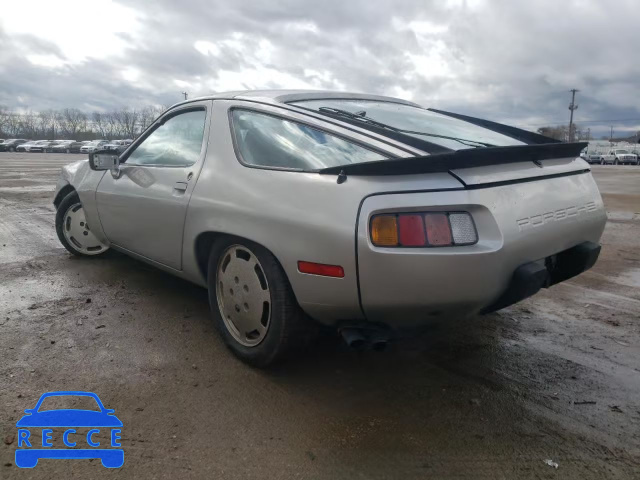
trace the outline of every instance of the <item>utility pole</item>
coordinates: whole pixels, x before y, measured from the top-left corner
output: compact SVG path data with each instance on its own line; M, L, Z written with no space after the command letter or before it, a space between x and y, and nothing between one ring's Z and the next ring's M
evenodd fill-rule
M572 94L572 99L570 104L568 108L569 108L570 112L569 133L569 142L573 142L574 137L573 128L573 116L574 112L578 107L578 106L575 102L575 97L576 93L580 90L574 89L569 90Z
M587 128L587 141L591 140L590 139L590 128Z
M187 100L188 96L188 93L184 91L180 93L182 93L183 96L184 94L184 100Z
M613 136L613 126L610 126L610 142L612 142Z

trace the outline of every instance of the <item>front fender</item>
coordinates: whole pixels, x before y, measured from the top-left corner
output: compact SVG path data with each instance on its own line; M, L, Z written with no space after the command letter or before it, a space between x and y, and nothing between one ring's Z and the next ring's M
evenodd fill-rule
M109 243L104 233L100 221L96 201L96 190L102 178L106 171L95 171L90 169L88 158L70 164L63 167L57 182L54 200L54 204L57 208L62 199L73 189L77 192L83 207L87 221L92 226L92 231L100 241L108 245Z

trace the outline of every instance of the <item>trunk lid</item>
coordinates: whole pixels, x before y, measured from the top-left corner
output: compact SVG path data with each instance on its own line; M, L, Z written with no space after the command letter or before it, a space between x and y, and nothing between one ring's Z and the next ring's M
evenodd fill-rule
M468 188L489 186L516 183L527 180L549 178L584 173L590 170L589 164L579 158L568 157L570 158L539 160L535 162L530 161L465 168L451 169L450 173L454 176Z

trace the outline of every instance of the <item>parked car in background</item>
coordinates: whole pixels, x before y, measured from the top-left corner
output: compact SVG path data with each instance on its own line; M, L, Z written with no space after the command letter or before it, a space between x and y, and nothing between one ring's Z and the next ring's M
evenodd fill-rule
M54 153L79 153L81 148L83 144L74 140L63 140L56 143L56 144L50 147L50 151Z
M124 140L114 140L102 146L102 149L106 150L115 151L121 153L133 142L129 138Z
M601 165L605 165L609 164L613 165L615 161L615 157L613 154L609 153L599 153L600 163Z
M609 156L613 156L614 160L613 159L613 164L620 164L624 165L629 164L629 165L633 164L638 165L638 157L634 154L625 149L614 149L609 152Z
M4 151L11 152L15 152L18 146L19 146L29 141L25 139L7 139L2 143L0 145L0 152Z
M32 148L41 143L42 142L49 142L45 140L33 140L22 144L17 147L16 150L18 152L30 152Z
M31 146L29 151L31 152L42 153L46 151L50 146L54 144L54 141L46 140L41 140L36 142Z
M93 140L95 141L91 141L84 145L80 148L80 153L89 153L101 148L102 147L108 143L110 143L106 140Z
M603 159L601 153L595 152L589 152L584 159L590 164L601 164Z
M53 140L45 150L45 152L52 153L53 153L55 147L66 144L68 142L70 142L70 140Z
M310 319L340 331L349 345L382 348L394 330L419 326L432 321L497 311L593 267L600 252L599 242L607 219L603 202L588 165L578 157L584 143L563 143L537 134L480 119L425 108L404 100L370 95L314 91L265 91L221 94L186 101L169 108L121 156L111 151L92 152L87 159L63 167L55 190L56 232L63 246L74 255L90 257L115 249L208 288L212 315L226 344L241 360L263 367L304 346L316 329Z

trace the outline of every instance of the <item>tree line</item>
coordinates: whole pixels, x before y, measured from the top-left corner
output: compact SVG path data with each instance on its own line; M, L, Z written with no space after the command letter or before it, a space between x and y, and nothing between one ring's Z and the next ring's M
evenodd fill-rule
M150 106L139 109L131 109L125 108L104 112L92 112L88 113L76 108L50 109L37 112L27 111L22 113L0 105L0 138L45 139L49 140L62 139L82 140L105 139L133 139L143 131L164 111L166 107L156 106Z
M542 127L537 130L537 133L562 141L569 141L570 138L568 125L561 125L559 126L548 126ZM578 125L574 124L572 125L573 141L584 141L595 140L591 135L590 128L582 129Z

